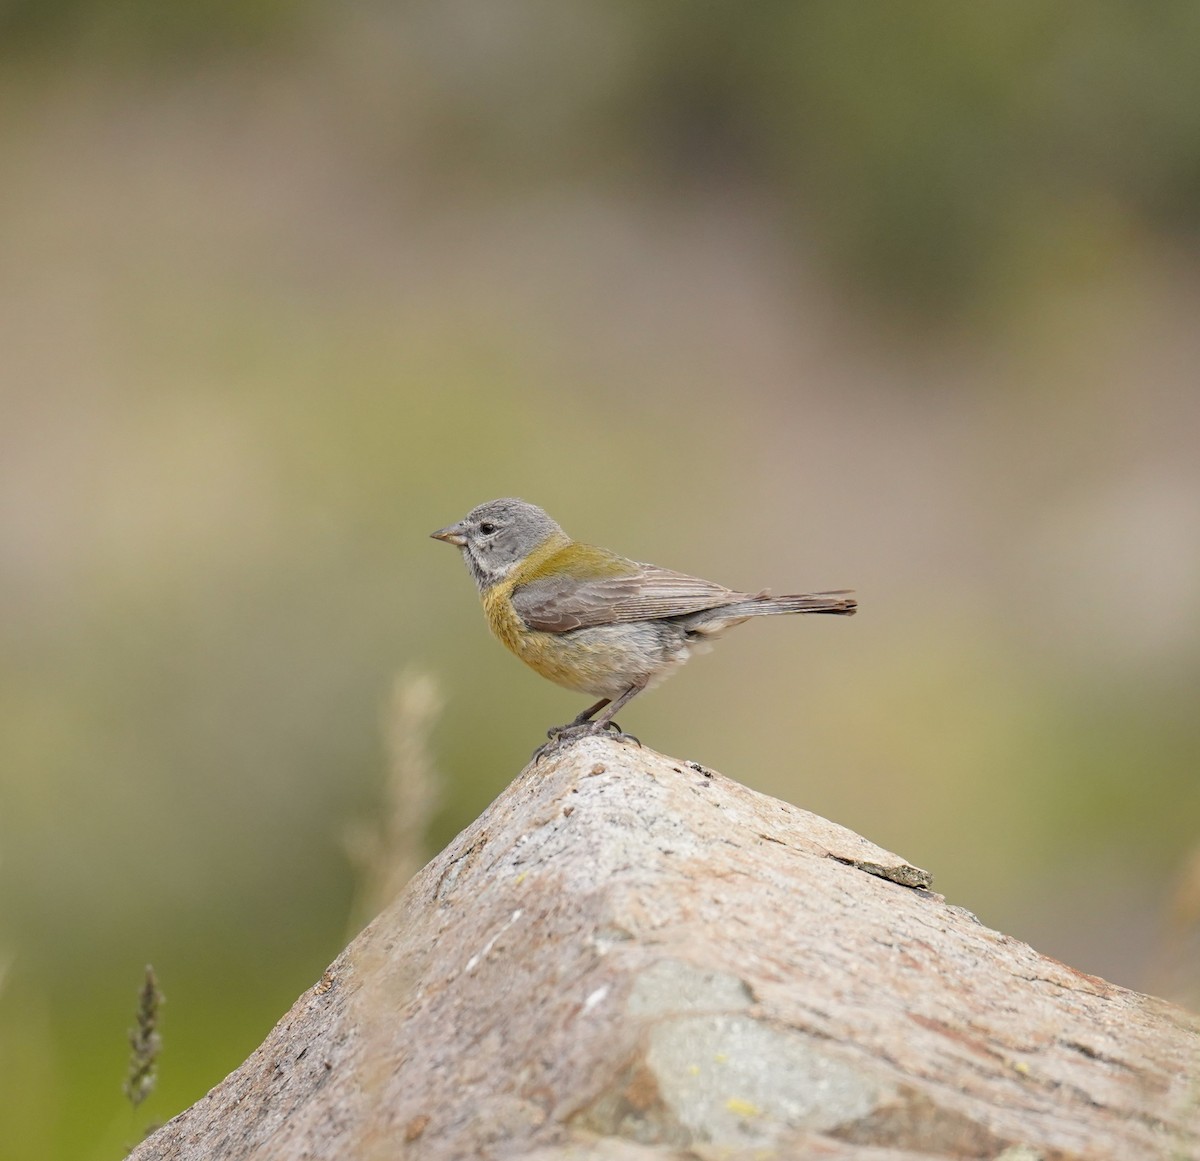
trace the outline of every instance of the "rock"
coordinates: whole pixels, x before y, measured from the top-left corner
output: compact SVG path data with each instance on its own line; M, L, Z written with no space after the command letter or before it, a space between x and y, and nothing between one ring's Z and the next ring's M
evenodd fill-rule
M1071 969L996 931L929 891L929 874L841 827L697 766L610 739L588 739L524 771L343 953L240 1068L131 1154L138 1161L519 1157L539 1161L643 1161L667 1157L897 1160L952 1157L1052 1161L1200 1157L1200 1017Z

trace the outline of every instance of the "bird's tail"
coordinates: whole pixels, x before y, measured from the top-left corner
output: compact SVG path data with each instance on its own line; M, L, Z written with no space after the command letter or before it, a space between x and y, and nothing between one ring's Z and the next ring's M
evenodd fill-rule
M743 616L803 613L814 613L844 615L853 615L857 609L857 600L850 590L835 591L805 594L773 596L761 595L735 605L727 606L726 612L737 610Z
M683 619L689 632L705 637L715 636L750 617L764 615L803 613L816 613L842 615L853 615L857 609L857 602L851 591L842 590L830 592L774 596L762 594L693 614Z

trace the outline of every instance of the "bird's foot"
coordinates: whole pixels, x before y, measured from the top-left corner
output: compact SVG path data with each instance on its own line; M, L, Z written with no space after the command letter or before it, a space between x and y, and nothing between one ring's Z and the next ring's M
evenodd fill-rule
M616 722L599 723L575 720L562 726L552 727L547 733L548 741L533 752L532 759L536 762L586 737L599 736L608 736L618 740L634 742L641 746L640 740L633 736L622 731Z
M537 748L532 755L532 760L537 763L543 758L557 752L581 738L596 733L595 729L591 722L572 722L565 725L553 727L547 731L548 741Z

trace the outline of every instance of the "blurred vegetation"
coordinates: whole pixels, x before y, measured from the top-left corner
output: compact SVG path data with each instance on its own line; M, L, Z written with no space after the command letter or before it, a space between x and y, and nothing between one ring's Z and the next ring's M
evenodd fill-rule
M11 0L0 8L0 41L13 57L62 54L157 75L201 72L231 58L250 61L337 40L347 26L365 22L383 39L371 52L373 116L352 126L386 154L389 116L405 119L417 97L427 111L422 168L473 169L477 179L510 187L561 176L712 187L733 181L767 192L796 250L821 254L842 288L906 310L906 322L1007 303L1035 266L1068 262L1089 275L1115 219L1174 233L1194 246L1200 219L1200 71L1194 67L1200 11L1190 0L1090 0L1050 5L1033 0L917 0L884 6L777 0L747 6L719 0L577 5L568 13L549 1L401 5L395 12L307 0L201 0L185 6L141 0ZM403 149L392 160L408 166L413 154Z
M1200 391L1200 261L1200 7L1181 2L659 3L456 0L441 4L0 2L0 600L0 1160L113 1158L236 1066L341 948L356 902L391 894L393 873L467 823L579 700L538 681L489 640L462 565L426 534L492 495L525 494L582 537L738 586L859 588L863 614L852 622L749 627L637 707L627 726L650 743L830 815L931 868L952 900L1083 969L1194 998L1192 863L1200 815ZM134 1117L122 1100L130 991L150 961L166 991L158 1088ZM388 708L397 673L414 663L435 672L446 706L430 738L397 738Z

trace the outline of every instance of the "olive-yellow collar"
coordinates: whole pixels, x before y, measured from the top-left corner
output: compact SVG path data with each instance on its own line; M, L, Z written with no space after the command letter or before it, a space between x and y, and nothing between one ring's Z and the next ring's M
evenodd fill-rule
M480 581L481 596L502 593L506 597L519 585L546 574L545 568L550 559L573 543L568 535L560 530L553 532L519 561L502 573L494 573Z

